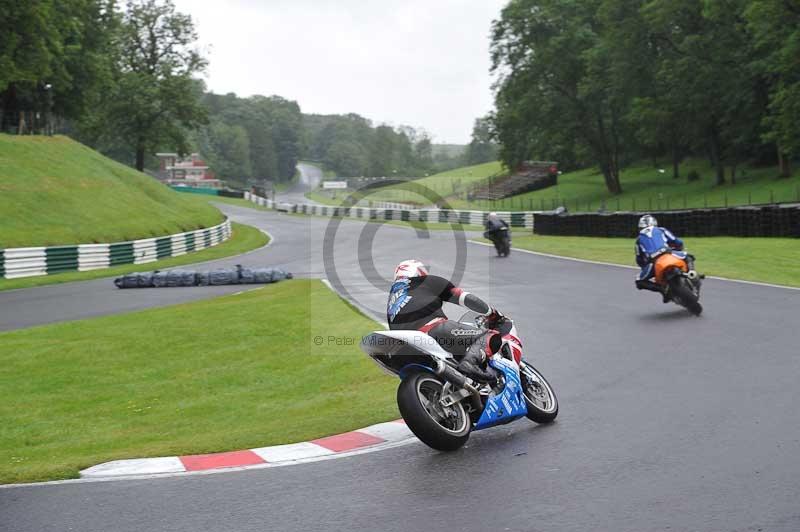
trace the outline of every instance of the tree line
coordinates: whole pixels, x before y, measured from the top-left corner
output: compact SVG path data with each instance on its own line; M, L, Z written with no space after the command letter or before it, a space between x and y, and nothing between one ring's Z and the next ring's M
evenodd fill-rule
M511 168L525 159L543 157L560 161L562 169L598 165L610 193L621 193L620 169L636 159L668 156L672 162L674 178L679 176L681 162L690 155L707 157L715 169L717 183L735 182L737 166L745 162L778 165L781 176L790 176L789 161L800 154L800 5L796 0L511 0L493 26L491 52L494 71L497 75L496 108L490 119L493 137L501 144L500 157Z
M58 117L65 125L60 129L108 155L142 170L155 162L153 155L156 151L200 152L218 176L242 187L250 179L291 180L297 162L302 157L318 161L341 176L418 176L472 162L492 161L496 151L485 122L476 123L477 136L463 154L454 154L452 150L437 150L428 133L406 126L375 125L360 115L303 115L297 102L278 97L222 95L207 92L199 76L205 72L207 60L197 47L197 34L191 17L177 11L171 0L128 0L123 4L110 0L0 0L0 132L25 131L24 112L35 111L36 119Z

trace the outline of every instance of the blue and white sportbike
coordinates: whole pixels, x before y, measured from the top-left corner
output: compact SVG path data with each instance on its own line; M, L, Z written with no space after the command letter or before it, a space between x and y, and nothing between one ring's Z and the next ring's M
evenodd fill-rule
M558 402L553 389L541 373L522 359L522 345L513 322L506 317L492 326L502 335L502 348L487 362L500 375L495 385L476 383L457 369L458 360L432 337L422 332L405 330L377 331L363 338L360 348L390 374L399 376L401 380L397 393L398 407L407 426L422 442L435 449L445 451L456 450L465 444L471 432L511 422L524 417L538 423L551 423L558 415ZM469 326L487 330L484 318L468 312L458 321ZM473 323L465 321L470 314Z

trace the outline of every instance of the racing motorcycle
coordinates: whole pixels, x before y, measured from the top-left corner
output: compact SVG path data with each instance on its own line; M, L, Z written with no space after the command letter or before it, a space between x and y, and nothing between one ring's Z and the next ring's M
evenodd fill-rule
M511 236L508 227L503 227L493 231L487 231L483 234L485 238L493 242L498 256L502 257L510 255L511 245Z
M705 276L690 268L686 258L690 258L686 252L665 247L654 254L655 282L663 286L674 302L688 310L693 314L699 316L702 312L703 308L699 301L701 284Z
M500 375L496 385L477 383L458 370L454 355L443 349L436 339L420 331L406 330L376 331L362 339L360 348L389 374L399 376L401 380L397 393L398 407L407 426L422 442L435 449L443 451L453 451L464 445L473 431L508 423L524 417L538 423L551 423L558 415L558 401L551 386L542 374L522 358L522 345L512 320L504 318L492 325L502 336L502 348L487 362ZM488 329L484 317L468 311L458 322L484 331ZM466 318L473 314L471 323Z

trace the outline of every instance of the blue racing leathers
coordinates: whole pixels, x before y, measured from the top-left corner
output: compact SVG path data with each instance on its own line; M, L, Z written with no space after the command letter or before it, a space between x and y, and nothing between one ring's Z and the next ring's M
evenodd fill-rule
M684 243L667 229L654 226L641 229L636 241L636 261L641 269L637 277L637 287L642 288L654 289L658 290L655 286L651 287L651 280L654 275L654 269L653 262L656 257L669 249L678 257L684 259L686 258L686 253L682 251Z

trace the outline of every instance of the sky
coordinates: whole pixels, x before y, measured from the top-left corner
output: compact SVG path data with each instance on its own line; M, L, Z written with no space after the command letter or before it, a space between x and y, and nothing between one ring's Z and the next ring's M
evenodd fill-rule
M254 94L275 95L297 101L304 113L339 114L354 112L372 120L374 124L407 125L427 131L437 143L469 143L473 120L492 110L489 46L491 22L499 16L505 0L174 0L177 10L192 16L199 34L199 44L210 62L205 80L209 89L216 93L234 92L243 98Z

